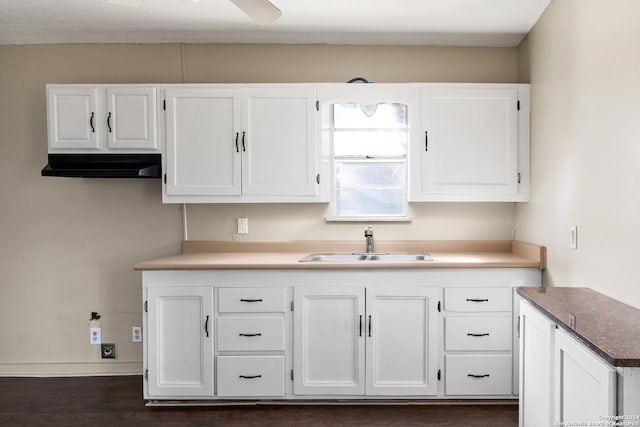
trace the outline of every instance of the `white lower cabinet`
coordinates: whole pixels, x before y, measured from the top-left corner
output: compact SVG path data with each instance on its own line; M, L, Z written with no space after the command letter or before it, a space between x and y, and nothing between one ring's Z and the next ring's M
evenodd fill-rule
M295 367L294 394L346 394L387 395L432 395L437 393L437 302L440 289L428 287L400 287L389 289L354 287L301 287L295 289L294 338L294 353Z
M616 385L616 369L556 325L556 323L526 301L520 301L521 328L520 375L521 380L520 401L520 426L567 425L574 423L581 425L599 425L605 420L616 415L617 392Z
M604 417L616 415L616 372L614 368L574 339L561 329L555 329L553 382L554 386L554 419L555 425L567 425L573 422L601 422Z
M213 286L162 286L146 288L146 311L145 340L147 344L146 358L147 394L153 397L198 397L213 396L214 385L213 356L214 339L213 334Z
M144 316L143 321L144 372L144 398L155 403L197 400L237 401L258 399L292 401L345 399L354 401L372 399L513 399L513 348L512 289L520 283L539 283L541 273L536 269L448 269L270 270L239 270L143 271ZM527 404L524 412L539 410L552 383L536 377L524 385L539 390ZM541 348L538 341L524 347L528 364L532 353L537 356ZM529 314L525 310L523 330L530 331ZM544 420L551 420L551 412L547 411ZM562 354L565 358L570 354L568 348Z
M556 324L528 303L521 300L520 305L520 368L519 414L521 427L535 427L552 425L553 421L552 409L553 405L553 392L552 377L553 361L551 356L552 352L554 333Z
M223 397L264 396L268 397L277 396L284 396L285 390L284 384L285 378L284 356L218 356L217 361L217 395Z

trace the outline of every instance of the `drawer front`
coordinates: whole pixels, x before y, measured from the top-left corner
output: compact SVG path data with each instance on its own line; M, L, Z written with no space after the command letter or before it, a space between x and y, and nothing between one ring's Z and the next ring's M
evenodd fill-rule
M284 396L284 356L217 356L217 395L222 397L267 396Z
M446 355L445 360L445 395L512 395L512 359L511 355Z
M218 351L275 351L284 350L284 319L281 317L222 317L218 319Z
M445 288L444 292L445 310L449 311L466 312L481 312L504 311L511 311L512 301L512 292L511 288Z
M219 313L232 312L285 312L285 288L220 288L218 296L219 302Z
M510 351L512 348L512 316L473 317L453 317L449 316L445 318L445 350L452 351Z

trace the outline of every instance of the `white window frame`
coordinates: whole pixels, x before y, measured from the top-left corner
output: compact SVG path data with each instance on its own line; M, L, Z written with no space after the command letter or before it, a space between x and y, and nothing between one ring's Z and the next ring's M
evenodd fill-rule
M412 123L408 122L407 151L405 158L405 174L404 181L405 199L404 215L336 216L336 180L335 157L333 147L333 119L332 114L333 104L350 103L365 105L384 103L401 103L407 105L408 121L412 115L411 110L415 107L412 105L408 84L379 84L373 83L365 84L355 83L353 84L331 84L319 85L318 95L321 117L321 136L323 143L327 148L327 154L324 161L328 164L329 179L328 183L330 212L325 221L336 222L409 222L408 208L409 149Z

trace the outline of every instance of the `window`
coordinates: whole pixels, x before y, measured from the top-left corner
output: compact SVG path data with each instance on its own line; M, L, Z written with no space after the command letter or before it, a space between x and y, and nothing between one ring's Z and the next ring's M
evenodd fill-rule
M333 144L334 186L332 205L334 219L385 219L402 218L406 217L406 160L408 137L407 105L398 103L383 103L368 105L349 103L332 104L331 113L331 132Z

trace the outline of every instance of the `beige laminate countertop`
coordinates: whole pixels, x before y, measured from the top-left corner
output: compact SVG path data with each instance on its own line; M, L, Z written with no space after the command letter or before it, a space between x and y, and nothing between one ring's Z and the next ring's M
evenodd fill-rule
M135 270L212 270L245 269L369 269L394 268L545 268L545 247L517 241L501 241L376 241L376 252L429 253L434 261L392 262L299 262L311 253L345 253L362 252L365 241L307 241L277 242L237 241L232 242L212 241L183 241L183 250L181 254L135 263Z

